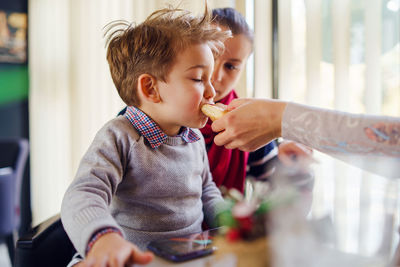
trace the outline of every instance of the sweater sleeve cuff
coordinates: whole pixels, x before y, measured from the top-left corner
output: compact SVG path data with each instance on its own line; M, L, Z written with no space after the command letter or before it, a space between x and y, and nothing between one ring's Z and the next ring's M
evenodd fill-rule
M85 255L86 254L90 251L94 244L98 239L104 235L108 234L109 233L117 233L122 236L123 236L120 230L116 228L110 227L106 228L105 228L98 231L93 235L89 241L85 251Z

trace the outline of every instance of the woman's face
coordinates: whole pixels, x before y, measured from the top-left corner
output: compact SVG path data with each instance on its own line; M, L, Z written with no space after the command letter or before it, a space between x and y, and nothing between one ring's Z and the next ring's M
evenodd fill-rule
M225 41L225 48L224 53L215 60L214 69L212 77L212 83L216 92L216 96L214 98L215 102L219 101L229 94L230 91L234 89L236 85L245 66L247 60L252 50L252 45L248 38L242 34L238 34L230 38ZM222 27L223 31L228 29Z

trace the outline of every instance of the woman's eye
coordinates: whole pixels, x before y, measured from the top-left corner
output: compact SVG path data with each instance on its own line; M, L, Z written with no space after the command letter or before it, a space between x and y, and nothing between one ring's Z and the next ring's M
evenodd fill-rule
M238 68L232 64L228 63L224 63L226 64L224 65L226 69L227 68L229 70L234 70Z
M192 79L193 81L198 82L202 82L202 79Z

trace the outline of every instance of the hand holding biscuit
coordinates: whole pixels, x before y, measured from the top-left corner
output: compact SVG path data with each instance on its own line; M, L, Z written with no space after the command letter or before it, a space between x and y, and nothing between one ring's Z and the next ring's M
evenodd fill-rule
M283 112L286 107L287 103L283 101L260 99L235 99L228 105L227 110L230 112L225 112L225 116L223 116L212 124L212 130L219 133L214 139L215 144L222 146L222 145L229 149L238 148L245 151L253 151L271 141L281 136L281 123Z

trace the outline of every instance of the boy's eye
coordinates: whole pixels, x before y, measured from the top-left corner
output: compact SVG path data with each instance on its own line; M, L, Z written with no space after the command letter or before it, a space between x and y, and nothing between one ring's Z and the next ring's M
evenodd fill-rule
M227 68L229 70L233 70L237 69L237 67L230 63L226 63L224 64L225 68Z

